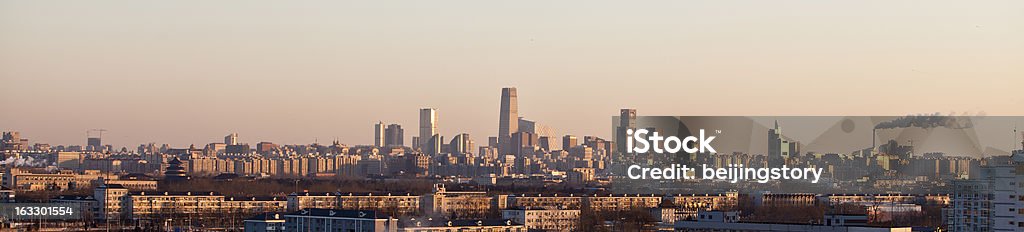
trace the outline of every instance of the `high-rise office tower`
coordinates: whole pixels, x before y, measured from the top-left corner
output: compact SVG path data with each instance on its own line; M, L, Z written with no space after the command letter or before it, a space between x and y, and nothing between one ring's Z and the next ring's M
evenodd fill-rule
M509 147L515 158L514 166L513 168L517 173L524 174L530 174L527 167L527 158L533 155L536 148L538 137L534 134L527 132L517 132L512 134Z
M527 151L532 152L538 143L538 136L535 134L527 132L517 132L512 135L511 139L511 143L512 153L518 156L523 155Z
M386 146L404 146L404 131L399 124L391 124L386 127L385 132L385 142Z
M224 143L227 145L238 145L238 134L236 133L232 133L224 137Z
M777 120L775 122L773 128L768 130L768 155L769 163L773 165L777 164L781 165L784 161L793 155L799 154L799 143L795 141L791 141L782 135L782 130Z
M578 142L577 137L572 135L564 135L562 141L562 149L564 150L568 150L576 146L577 146Z
M620 112L620 127L624 127L629 128L631 129L636 128L636 109L621 109Z
M502 88L499 118L498 147L500 154L504 155L514 153L514 151L511 147L511 139L512 133L518 132L518 117L517 94L516 88L512 87Z
M435 133L432 137L426 140L422 140L427 143L421 144L423 153L431 155L437 155L441 154L444 150L442 141L444 140L443 136Z
M632 153L630 149L626 148L626 137L627 131L631 129L636 130L636 109L620 109L619 124L617 125L614 137L617 144L617 151L624 153Z
M378 122L378 123L374 125L374 146L378 147L382 147L386 145L386 141L385 140L386 134L385 130L386 128L385 124L381 121Z
M427 152L426 145L429 144L434 144L430 140L439 133L438 128L437 121L438 121L436 109L430 108L424 108L420 110L419 125L419 144L422 151ZM436 155L431 153L427 154Z
M547 151L558 150L554 148L558 145L553 141L557 138L552 138L548 136L538 136L538 138L537 145L542 149L546 151Z
M488 146L496 149L498 146L498 137L494 136L490 136L492 137L488 137Z
M87 140L87 150L96 151L98 151L102 149L102 139L99 137L88 137Z
M458 154L468 154L472 152L473 142L470 138L469 134L465 133L456 135L449 143L451 153Z
M90 151L103 151L104 149L102 142L102 133L107 130L101 129L91 129L86 132L87 141L86 145L85 150ZM96 131L98 133L92 133Z
M527 132L531 133L540 137L548 137L554 139L558 139L557 133L552 127L530 120L520 117L518 120L518 132ZM550 144L550 142L546 148L547 151L562 149L561 148L560 144Z

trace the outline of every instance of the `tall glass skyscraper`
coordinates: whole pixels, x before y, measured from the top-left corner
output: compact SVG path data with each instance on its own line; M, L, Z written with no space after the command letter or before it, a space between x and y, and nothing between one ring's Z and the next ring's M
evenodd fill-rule
M429 144L433 144L435 142L430 141L434 136L438 134L437 115L437 110L432 108L423 108L420 110L419 125L419 144L421 151L433 155L437 155L429 149Z
M374 146L379 147L384 147L386 144L385 138L386 136L386 131L385 133L386 126L384 122L380 121L378 123L374 125Z
M514 152L516 150L511 148L511 135L518 131L518 117L517 94L516 88L512 87L502 88L500 111L499 115L498 150L500 155L506 155Z
M613 131L614 135L613 137L616 143L617 149L620 152L630 154L634 153L630 149L626 147L626 132L631 129L635 130L637 117L636 109L620 109L619 123L618 124L615 131Z
M385 132L386 136L385 137L385 142L386 146L404 146L404 131L399 124L391 124L386 127Z

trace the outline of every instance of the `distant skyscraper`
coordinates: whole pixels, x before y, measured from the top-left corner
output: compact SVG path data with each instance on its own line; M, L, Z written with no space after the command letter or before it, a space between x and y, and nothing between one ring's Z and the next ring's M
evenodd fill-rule
M97 151L101 150L103 145L102 146L102 141L100 137L91 137L87 138L87 148L88 150Z
M437 122L438 122L437 113L436 109L430 108L424 108L420 110L419 125L419 144L422 151L426 152L427 144L432 144L435 142L430 141L435 135L439 134ZM427 154L436 155L431 153Z
M512 134L511 139L510 147L515 158L514 167L517 173L524 174L529 174L526 160L529 154L533 154L537 146L538 137L534 134L527 132L517 132Z
M636 109L621 109L620 112L620 127L624 127L629 128L631 129L636 128L636 118L637 116Z
M386 146L404 146L404 131L399 124L391 124L386 127L385 132L385 142Z
M768 156L770 164L778 164L780 165L788 158L799 153L799 143L795 141L790 141L783 136L781 127L779 125L778 121L775 121L773 128L768 130Z
M564 135L562 141L562 149L564 150L568 150L573 147L577 146L578 142L577 137L576 137L572 135Z
M636 129L636 109L620 109L619 124L617 125L614 137L617 144L618 145L617 150L624 153L633 153L625 147L626 135L627 130L632 129Z
M478 157L482 157L489 160L492 160L497 158L497 149L493 147L487 146L479 146L479 151L477 155Z
M423 153L431 155L437 155L442 153L443 149L443 143L444 137L438 134L434 134L430 139L424 140L427 143L421 144L423 148L422 151Z
M470 138L469 134L465 133L456 135L449 143L451 153L458 154L468 154L472 152L473 146L473 142Z
M493 148L497 149L499 143L498 141L498 137L494 136L490 136L492 137L488 137L488 146Z
M512 87L502 88L499 118L499 122L498 143L499 153L503 155L514 153L514 151L511 146L511 139L512 133L518 132L518 114L517 93L516 88Z
M90 129L86 131L87 142L84 150L89 151L103 151L105 147L102 144L102 133L107 130L101 129Z
M557 143L553 141L558 138L554 138L547 136L538 136L538 146L546 151L558 150L557 147Z
M385 128L386 130L386 125L381 121L378 122L378 123L374 125L374 146L378 147L382 147L386 145L385 139L386 135Z
M224 137L224 143L227 145L238 145L238 134L236 133L232 133Z
M541 137L548 137L553 139L557 139L558 137L556 132L553 128L543 124L520 117L518 120L518 132L527 132L535 135ZM551 148L556 150L560 149L560 144L549 144L546 148L549 152Z
M518 156L522 155L528 151L532 152L538 143L538 136L535 134L527 132L517 132L512 135L511 147L514 148L513 153L514 154Z
M538 124L534 121L526 119L522 117L519 117L517 121L517 130L512 132L522 132L537 133L537 128Z

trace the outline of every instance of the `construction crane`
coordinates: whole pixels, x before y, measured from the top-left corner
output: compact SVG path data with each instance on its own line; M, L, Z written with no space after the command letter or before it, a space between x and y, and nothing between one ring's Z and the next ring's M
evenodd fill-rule
M86 131L87 139L86 148L89 150L96 151L100 151L103 149L102 146L102 134L107 130L103 129L90 129ZM97 132L98 136L95 137L91 136L92 132Z
M94 138L102 138L103 131L104 132L108 130L102 129L90 129L86 131L86 133L88 138L92 138L91 134L93 133L91 132L98 132L98 136Z

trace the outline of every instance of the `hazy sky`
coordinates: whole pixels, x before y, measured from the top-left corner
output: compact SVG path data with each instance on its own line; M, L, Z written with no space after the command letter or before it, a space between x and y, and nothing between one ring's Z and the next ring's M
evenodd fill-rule
M938 112L983 112L989 115L1024 115L1024 1L437 1L28 1L0 1L0 130L19 130L34 143L84 144L86 129L105 128L105 143L132 147L147 141L179 146L216 142L230 132L239 132L242 142L310 143L317 137L322 143L337 138L348 144L371 144L373 123L379 120L403 124L407 138L417 133L418 108L438 107L441 133L448 139L460 132L470 133L477 144L486 144L486 137L497 133L500 87L518 86L520 115L550 125L565 134L610 136L610 117L624 107L637 108L640 115L897 115Z

